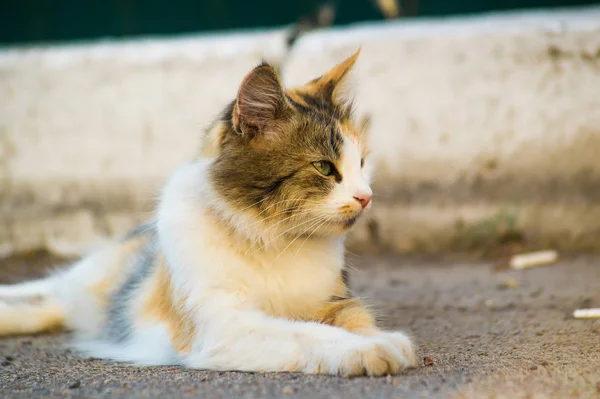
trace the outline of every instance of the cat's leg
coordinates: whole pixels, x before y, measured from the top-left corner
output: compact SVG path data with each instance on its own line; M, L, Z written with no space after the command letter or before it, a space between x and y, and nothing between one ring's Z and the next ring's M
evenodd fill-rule
M218 314L204 320L193 352L184 359L185 366L195 368L217 370L264 371L282 371L351 376L364 375L378 376L398 373L410 366L411 361L403 351L389 340L378 336L362 336L351 333L343 329L314 322L304 322L273 318L260 312L220 309Z
M353 333L366 336L379 337L386 339L393 343L396 347L404 353L409 362L410 366L416 366L416 357L414 351L414 347L409 337L405 334L401 332L388 332L380 330L376 325L375 319L369 311L359 299L350 297L334 297L317 312L316 319L321 322L330 325L342 328Z

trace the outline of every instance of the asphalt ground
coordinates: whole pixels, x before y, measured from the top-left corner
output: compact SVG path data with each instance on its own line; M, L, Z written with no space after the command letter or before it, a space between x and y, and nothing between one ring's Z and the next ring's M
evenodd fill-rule
M582 307L600 307L600 256L582 255L562 258L555 264L522 271L496 270L491 262L446 256L428 259L391 256L363 257L351 256L351 284L357 294L370 298L370 303L377 308L386 328L406 330L418 343L421 366L396 377L346 379L334 377L281 373L208 372L173 367L137 367L96 359L83 359L68 348L68 334L12 337L0 339L0 397L104 397L297 398L581 398L600 398L600 320L579 320L572 317L572 310ZM6 260L0 264L0 284L39 276L54 260L43 254L31 257Z

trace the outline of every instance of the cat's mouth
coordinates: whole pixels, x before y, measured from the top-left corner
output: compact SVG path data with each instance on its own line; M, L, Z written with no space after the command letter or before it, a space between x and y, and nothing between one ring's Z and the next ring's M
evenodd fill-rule
M342 227L343 231L349 229L354 226L357 221L363 213L363 211L362 210L349 215L342 215L336 220L336 224L337 224Z
M357 214L356 215L349 218L346 218L344 222L343 223L344 228L347 229L351 228L356 222L361 214L363 213L361 212Z
M338 225L339 224L345 229L351 228L356 222L360 216L364 213L364 209L354 206L346 205L338 208L338 217L336 221Z

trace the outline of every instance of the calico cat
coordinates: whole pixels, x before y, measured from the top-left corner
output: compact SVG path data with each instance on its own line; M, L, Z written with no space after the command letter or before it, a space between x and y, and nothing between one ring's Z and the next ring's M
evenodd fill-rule
M361 50L326 73L301 87L284 90L275 69L265 63L254 68L241 82L236 98L206 133L199 158L180 167L170 178L162 192L153 221L143 225L110 246L45 279L0 288L0 335L35 333L55 329L73 330L76 334L76 346L86 355L145 365L181 364L187 367L210 370L281 371L351 376L396 374L416 364L412 341L403 332L385 332L377 328L373 316L348 288L344 266L344 236L371 204L370 174L365 124L354 122L351 103L344 99L341 88Z

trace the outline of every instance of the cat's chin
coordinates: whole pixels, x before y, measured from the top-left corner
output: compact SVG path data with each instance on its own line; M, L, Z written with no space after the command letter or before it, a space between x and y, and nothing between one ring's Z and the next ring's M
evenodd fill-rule
M348 218L346 218L343 222L343 226L345 230L348 230L353 227L356 223L360 216L360 214L358 214L352 217Z
M359 219L360 215L350 218L340 218L339 220L331 221L325 225L321 226L315 230L305 231L307 230L301 232L296 235L292 234L287 237L319 238L324 238L329 237L333 238L343 236L354 226L358 219Z
M341 217L327 224L327 227L323 229L322 235L334 236L338 236L346 234L356 223L360 219L362 212L350 217Z

